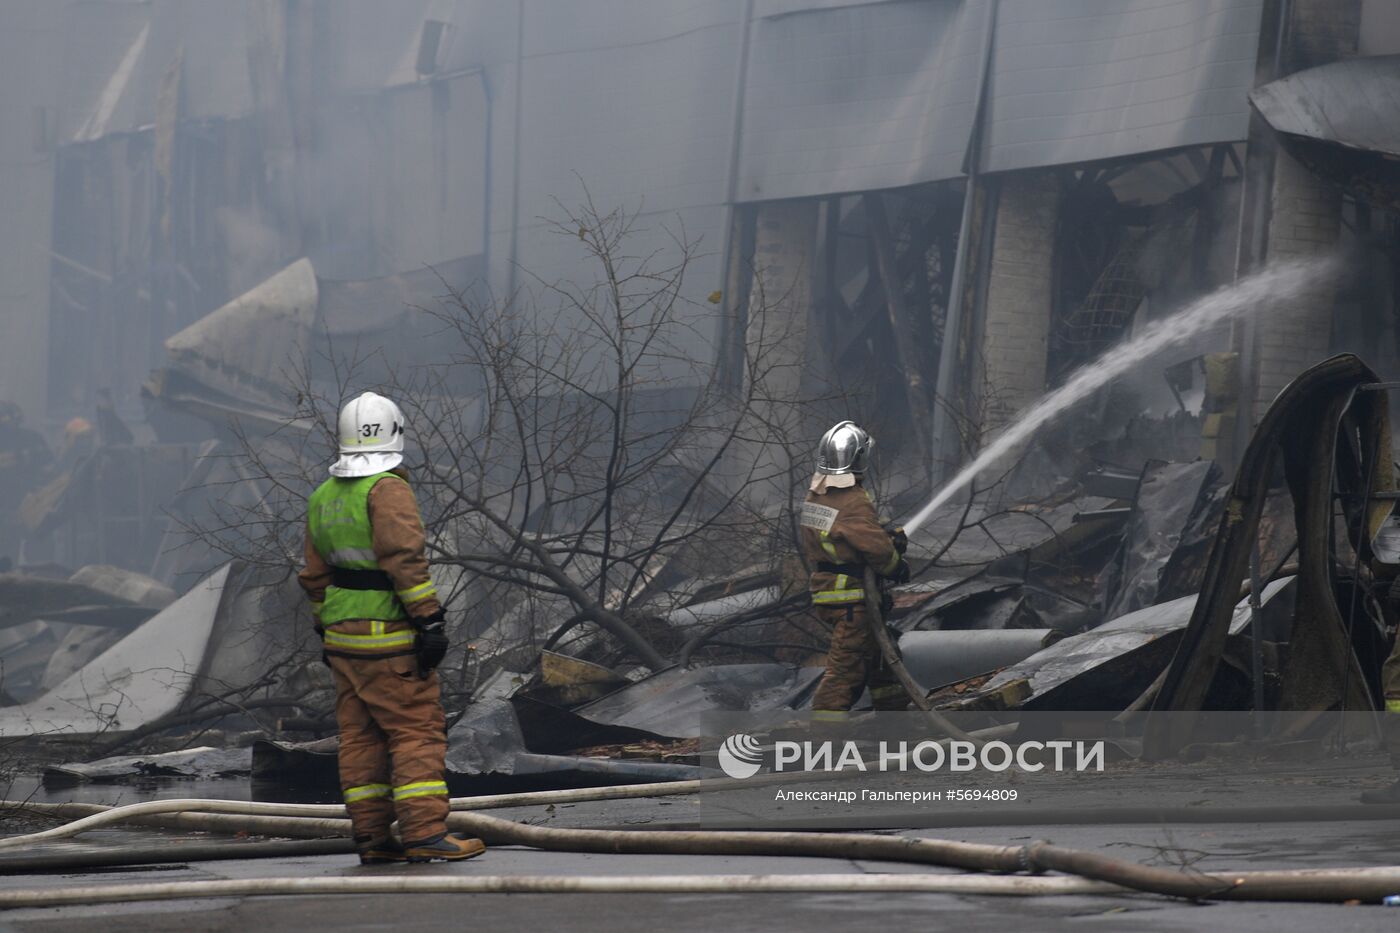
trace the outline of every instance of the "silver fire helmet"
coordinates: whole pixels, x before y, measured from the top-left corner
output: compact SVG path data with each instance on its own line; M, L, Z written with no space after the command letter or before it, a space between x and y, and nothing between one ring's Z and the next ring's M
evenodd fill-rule
M826 475L858 474L863 473L868 469L870 452L874 442L868 433L853 422L847 420L837 424L826 432L819 443L817 454L817 472Z

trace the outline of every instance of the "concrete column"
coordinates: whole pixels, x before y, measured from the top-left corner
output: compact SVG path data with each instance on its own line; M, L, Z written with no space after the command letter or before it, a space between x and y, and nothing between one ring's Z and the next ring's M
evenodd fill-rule
M1255 422L1279 391L1301 371L1329 355L1335 286L1324 284L1300 294L1281 299L1260 311L1255 328L1256 381L1254 404ZM1272 193L1272 211L1268 228L1267 260L1270 264L1312 258L1333 251L1340 233L1341 195L1335 188L1310 172L1282 150L1276 156Z
M61 5L28 0L5 7L6 26L0 30L0 125L6 128L0 135L0 295L0 400L16 401L24 410L29 427L42 428L48 400L50 256L54 185L52 145L61 113L56 105L61 84Z
M788 448L800 444L800 402L807 357L808 322L813 290L813 271L816 265L818 203L817 199L774 202L760 206L757 213L753 261L754 275L750 292L745 339L746 361L745 386L755 400L757 422L749 435L757 437L752 454L758 475L772 477L767 481L753 484L752 493L758 505L785 498L792 492L784 476L792 464Z
M1050 173L1021 173L1003 178L998 202L981 330L981 413L984 433L1000 428L1042 395L1046 387L1047 349L1052 303L1054 245L1059 204L1059 184Z
M1353 55L1357 53L1363 10L1361 0L1290 0L1289 46L1285 55L1286 71L1291 72L1308 68Z

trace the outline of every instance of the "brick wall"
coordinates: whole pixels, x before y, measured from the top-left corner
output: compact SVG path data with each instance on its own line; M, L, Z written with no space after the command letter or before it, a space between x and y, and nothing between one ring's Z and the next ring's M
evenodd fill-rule
M1330 355L1335 287L1321 287L1276 303L1259 314L1255 330L1256 378L1253 413L1256 421L1278 392L1306 367ZM1283 151L1279 151L1275 163L1267 238L1267 262L1272 263L1327 254L1335 248L1339 237L1342 202L1341 193L1299 164ZM1284 73L1309 68L1356 54L1363 6L1359 0L1291 0Z
M812 299L811 281L815 258L818 203L815 199L769 202L758 209L753 260L755 278L750 295L749 322L746 337L750 355L761 354L764 359L759 368L770 398L789 400L799 396L805 363L808 314Z
M1284 386L1308 366L1329 355L1335 288L1325 285L1274 304L1260 312L1256 322L1257 386L1255 401L1256 419ZM1279 152L1275 166L1271 216L1268 235L1268 260L1271 264L1296 259L1305 259L1328 253L1335 247L1340 231L1341 197L1336 189L1307 170L1284 152Z
M784 475L791 465L784 441L795 440L800 422L799 407L807 358L808 317L812 299L812 275L815 262L818 203L816 199L764 203L757 211L753 262L754 272L745 338L747 358L753 363L755 418L745 431L748 442L742 446L743 468L772 480L747 483L749 499L758 507L786 499L792 494Z
M1049 173L1021 173L1004 177L999 197L989 271L981 343L983 427L991 430L1005 423L1044 393L1051 308L1054 246L1059 199L1058 181Z

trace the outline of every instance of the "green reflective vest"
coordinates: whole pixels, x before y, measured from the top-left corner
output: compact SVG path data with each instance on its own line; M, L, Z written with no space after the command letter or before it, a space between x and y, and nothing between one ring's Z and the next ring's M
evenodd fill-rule
M368 494L378 481L395 474L384 472L364 477L327 479L312 495L308 503L308 530L314 548L332 566L350 569L378 570L379 566L373 550L372 530L368 512ZM319 618L322 625L327 626L346 620L398 621L407 618L402 603L392 590L363 590L345 589L332 585L327 587Z

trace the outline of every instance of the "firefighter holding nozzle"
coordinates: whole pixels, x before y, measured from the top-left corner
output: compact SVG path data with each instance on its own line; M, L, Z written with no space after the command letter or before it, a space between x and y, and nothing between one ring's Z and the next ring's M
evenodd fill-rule
M905 710L908 696L884 660L867 620L864 585L865 568L873 568L877 575L895 583L907 582L911 575L904 554L908 541L901 528L882 526L863 480L868 468L873 441L867 432L851 421L841 421L825 433L818 446L816 469L802 507L800 523L801 546L811 571L810 584L812 602L819 617L833 628L826 669L813 696L813 723L842 723L849 718L851 707L868 686L876 710Z

